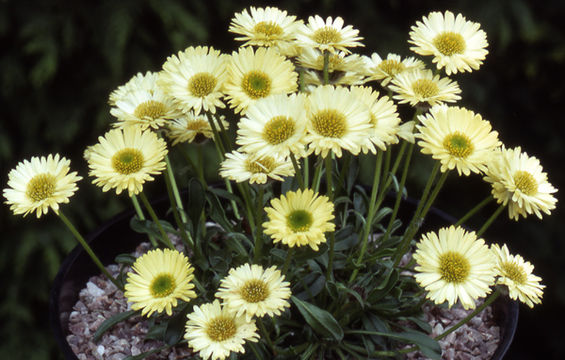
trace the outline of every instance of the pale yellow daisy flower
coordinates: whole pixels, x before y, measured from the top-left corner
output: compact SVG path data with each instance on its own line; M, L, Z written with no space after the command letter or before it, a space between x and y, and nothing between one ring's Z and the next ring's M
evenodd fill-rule
M441 228L438 233L432 232L424 234L416 246L416 250L413 256L417 263L416 268L415 280L427 291L426 297L436 304L441 304L447 301L450 308L459 300L464 309L472 309L476 307L476 300L485 296L491 292L490 286L494 285L495 279L495 259L483 239L477 239L475 232L468 232L461 227L450 226L449 228Z
M237 317L245 314L247 321L251 321L253 316L262 317L266 315L272 316L281 314L284 309L290 307L288 300L291 295L290 284L275 266L265 269L262 266L254 264L245 264L235 268L230 269L228 276L221 280L220 287L215 296L223 301L223 305L235 312Z
M504 148L497 150L488 163L488 171L483 179L492 185L492 194L499 204L508 205L508 212L511 219L518 220L520 216L525 217L530 214L535 214L538 218L542 219L542 212L549 215L556 206L557 200L553 195L557 190L548 180L547 175L544 171L538 159L530 156L518 147L513 149Z
M337 157L341 157L343 148L356 156L360 151L362 146L370 143L369 136L371 127L369 107L356 96L351 93L349 89L342 87L335 87L330 85L316 87L309 95L309 105L306 140L309 144L309 153L321 154L324 159L331 150Z
M411 50L423 56L431 55L435 57L431 60L437 64L438 69L445 68L446 74L476 70L479 68L488 53L486 49L488 45L485 32L480 29L480 24L468 21L462 14L454 15L450 10L443 13L433 12L423 17L422 22L418 21L411 29L409 43L414 44Z
M296 20L296 16L287 15L287 12L274 7L258 8L251 6L248 13L246 8L240 13L235 13L234 17L231 21L229 31L241 36L234 38L237 40L246 42L241 46L260 46L277 48L282 53L286 55L291 47L295 47L294 41L299 28L303 24L303 20Z
M377 53L373 53L370 57L364 56L365 66L367 70L367 75L370 80L376 80L380 81L382 86L387 86L398 74L414 70L425 70L425 64L420 60L416 59L413 57L409 57L402 59L398 54L388 53L386 59L382 59Z
M245 116L240 121L236 141L241 151L260 156L276 155L280 157L287 157L291 153L300 158L306 155L305 147L306 123L306 96L293 94L289 96L280 94L258 100L248 108Z
M244 47L233 53L230 64L228 81L225 86L227 98L229 99L230 107L234 108L236 113L242 112L244 114L247 107L259 99L276 94L287 94L296 91L298 86L297 81L298 75L294 70L294 65L275 50L271 48L259 48L256 50L250 47Z
M463 174L467 176L471 173L484 173L487 169L487 164L495 149L502 144L498 139L498 133L492 130L490 123L486 120L482 119L481 115L461 107L451 107L444 105L438 105L431 108L429 113L418 116L421 124L416 126L419 133L415 136L419 139L418 144L421 148L421 152L425 154L431 154L433 158L441 162L441 171L444 172L448 170L457 169L459 175Z
M144 130L148 128L157 129L164 126L166 122L180 116L182 113L174 103L172 98L166 95L156 83L157 74L148 72L145 76L145 81L139 81L140 88L134 89L132 85L130 91L120 96L116 96L114 105L109 112L119 120L112 125L115 127L121 127L135 125L139 125Z
M58 215L59 209L59 204L69 202L69 198L75 193L78 188L76 183L83 178L77 175L77 172L70 172L70 160L60 156L56 153L53 157L50 153L47 157L32 157L31 160L25 160L17 165L16 168L11 170L8 175L8 188L3 190L3 194L6 199L5 203L8 204L15 215L23 214L24 217L31 212L36 212L37 218L47 213L50 208Z
M376 150L373 144L384 152L389 144L398 143L397 133L399 129L400 120L395 103L387 97L380 97L378 92L369 87L352 86L350 90L352 94L360 99L369 108L370 122L372 126L369 131L369 137L370 143L365 143L361 145L363 153L371 152L376 154Z
M315 251L319 250L319 245L326 242L325 232L335 231L334 216L334 205L329 200L328 196L322 196L310 189L290 191L289 190L286 194L271 200L270 207L265 208L269 220L263 224L264 229L264 233L270 235L274 243L281 242L290 247L298 247L308 245Z
M335 20L331 17L324 19L318 15L308 17L308 25L302 25L300 31L297 36L297 40L303 48L315 48L321 51L328 51L332 53L340 50L346 53L352 52L348 48L360 46L365 46L359 41L364 39L358 36L359 31L355 29L350 25L344 26L344 20L340 17L336 17Z
M417 106L426 105L431 106L447 102L454 102L461 99L459 95L461 92L458 83L447 78L442 78L438 75L434 76L431 70L413 70L398 74L389 84L389 88L397 94L392 97L402 103L408 103L412 106Z
M219 173L222 177L238 182L248 181L251 183L265 184L269 178L279 181L284 181L283 177L294 176L295 170L290 160L287 160L276 155L272 156L259 156L237 151L233 151L226 154L226 159L221 163L221 167Z
M164 158L167 153L166 142L150 130L143 131L136 125L122 129L115 129L98 138L99 142L89 148L88 155L89 175L95 177L93 183L101 187L104 192L114 188L118 194L127 189L130 197L142 191L144 182L153 180L153 175L159 174L165 169L166 165Z
M191 111L184 114L178 118L171 121L167 124L167 137L172 140L172 144L173 146L179 143L185 143L200 142L206 139L212 139L214 135L213 130L205 114L194 115L194 112ZM220 121L224 129L229 129L229 124L225 119L224 115L212 116L213 120L218 131L220 128L218 121Z
M148 252L136 260L132 267L133 272L129 272L126 281L124 295L132 305L132 310L142 310L142 316L150 317L155 312L160 313L164 311L171 317L173 307L177 307L178 299L187 302L196 297L196 293L192 290L195 286L192 282L194 270L186 256L176 250L166 249L155 249Z
M158 77L158 73L148 71L144 74L140 72L134 76L125 84L118 87L118 88L111 92L108 102L111 106L115 106L117 101L127 96L130 92L141 89L149 90L155 88L157 79Z
M518 300L532 308L536 304L540 304L543 294L544 285L540 284L541 278L531 273L535 267L531 263L526 261L519 255L511 255L506 245L500 246L493 244L491 250L495 256L497 262L496 266L497 278L497 284L507 285L510 299Z
M197 116L202 110L215 113L216 108L226 108L221 99L223 95L223 87L226 80L228 56L211 47L203 46L197 47L190 47L176 55L169 56L164 64L159 76L158 82L165 92L172 97L180 108L185 112L193 111Z
M202 359L223 360L230 356L231 352L241 353L245 353L244 345L246 341L257 342L259 337L256 325L255 320L247 321L244 315L238 316L226 306L221 306L220 301L216 299L211 303L207 303L200 306L194 306L193 312L187 315L188 320L186 324L186 329L184 337L188 342L188 346L198 353Z

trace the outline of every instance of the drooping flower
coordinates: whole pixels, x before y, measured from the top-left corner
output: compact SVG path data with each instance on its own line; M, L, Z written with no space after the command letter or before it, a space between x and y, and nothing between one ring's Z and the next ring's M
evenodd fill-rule
M354 95L346 88L327 85L317 87L309 96L309 104L306 141L309 145L309 153L321 154L324 159L331 150L337 157L341 157L343 148L356 156L360 151L362 146L370 144L369 135L371 127L369 109L367 105Z
M454 15L450 10L443 13L433 12L423 17L422 22L418 21L411 29L409 42L415 45L410 49L418 54L426 56L431 55L435 57L431 60L437 64L438 69L445 68L446 74L476 70L479 68L488 53L486 49L488 45L485 32L480 29L480 24L468 21L462 14Z
M531 273L535 267L531 263L526 261L519 255L511 255L505 244L501 247L496 244L492 244L491 249L496 258L497 284L502 284L507 286L510 298L515 300L518 299L533 309L534 304L540 304L543 294L544 285L540 284L541 278Z
M291 294L290 287L290 283L285 281L284 275L274 266L266 269L259 265L244 264L236 268L230 269L228 276L221 280L220 288L216 294L217 298L222 299L224 307L225 305L239 316L245 314L247 321L250 321L253 316L262 317L266 315L272 316L281 314L284 309L290 306L288 300Z
M508 205L508 214L511 219L518 220L520 216L525 217L530 214L535 214L538 218L542 219L542 212L549 215L556 206L557 199L553 195L557 190L549 181L537 157L529 156L518 147L513 149L504 148L497 150L488 165L488 171L483 179L492 185L492 194L499 204Z
M197 47L189 47L185 50L168 57L159 76L158 82L165 92L173 98L183 112L194 111L195 115L199 115L202 110L215 113L216 108L226 108L221 99L224 95L223 88L227 74L227 64L229 56L221 53L212 47L199 46Z
M139 125L143 131L148 128L157 129L164 126L167 121L174 119L181 115L181 112L174 103L172 98L166 95L163 91L157 84L158 73L147 72L145 75L138 74L124 86L127 91L119 90L112 96L113 106L109 112L119 120L112 125L118 127Z
M249 181L251 184L255 183L262 184L266 183L269 178L279 181L284 181L283 177L294 175L295 170L291 162L279 156L259 156L237 151L233 151L226 154L226 159L222 162L219 174L223 177L238 182Z
M390 83L389 88L397 94L392 97L402 103L408 103L412 106L426 105L431 106L447 102L454 102L461 99L459 95L461 92L458 83L447 78L442 78L438 75L434 76L431 70L414 70L400 73Z
M331 54L337 51L342 51L348 54L351 47L364 46L360 41L364 39L358 36L359 31L355 29L350 25L344 26L344 20L340 17L336 17L335 20L329 17L325 20L318 15L308 17L308 24L302 26L297 36L297 41L305 48L315 48L323 52L328 50Z
M31 212L36 212L37 219L47 213L50 208L57 214L59 210L59 204L69 202L69 198L75 193L78 188L76 183L83 178L77 175L77 172L70 172L70 160L55 154L54 156L50 154L46 157L32 157L31 160L25 160L17 165L16 168L11 170L8 175L8 188L3 190L3 194L6 199L5 203L8 204L15 215L23 214L24 217Z
M413 57L409 57L402 59L399 55L390 53L387 55L386 59L382 59L377 53L373 53L370 57L362 57L365 61L367 70L367 74L370 80L376 80L380 81L382 86L387 86L391 80L401 73L416 70L425 70L425 64L420 60L416 59Z
M209 139L213 138L213 131L206 115L202 114L198 115L194 115L194 112L191 111L169 122L167 128L167 137L172 140L172 144L173 146L179 143L187 142L190 143L198 140L200 136L205 139ZM221 115L219 116L212 116L213 120L218 131L220 130L219 122L221 122L223 129L229 129L229 123L225 120L225 116Z
M89 148L88 155L89 175L95 177L93 183L106 191L115 188L116 194L120 194L123 190L127 189L130 196L141 192L145 181L153 181L153 176L161 173L165 169L166 165L164 158L167 153L166 143L150 130L143 131L136 125L122 129L115 129L98 138L99 142Z
M289 96L282 94L260 99L249 107L245 116L240 120L236 143L241 146L241 151L260 156L276 155L283 158L292 153L299 157L305 156L306 114L306 100L305 96L293 94Z
M294 69L294 65L288 60L287 60L274 49L270 48L259 48L256 50L250 47L244 47L233 53L230 64L228 81L226 85L226 92L230 107L234 108L236 113L244 112L253 103L259 99L276 94L287 94L295 91L298 85L297 82L298 76Z
M173 307L177 306L178 300L189 302L197 294L192 290L195 286L192 282L194 270L186 256L176 250L166 249L155 249L148 252L136 260L132 267L133 272L128 273L124 295L132 305L133 310L142 310L142 316L150 317L155 312L160 313L164 311L171 317Z
M418 144L423 154L431 154L433 158L441 161L441 172L456 168L459 174L463 174L467 176L471 173L479 173L487 171L487 163L495 150L501 143L498 139L498 133L492 130L490 123L486 120L482 119L481 115L461 107L451 107L444 105L439 105L432 108L428 114L418 116L421 124L416 126L419 132L416 136L419 140Z
M334 205L330 202L328 197L319 194L310 189L290 191L289 190L286 194L271 200L270 207L265 208L269 220L263 224L264 232L272 237L274 243L281 242L289 247L309 245L315 252L319 249L318 245L326 241L325 232L334 231L335 225L332 220L334 219Z
M234 17L231 21L229 31L241 36L234 38L237 40L246 42L241 46L254 46L273 47L279 50L284 56L295 52L291 49L297 46L294 43L299 27L303 24L303 20L296 20L296 16L287 15L287 11L281 10L275 7L258 8L250 6L250 13L245 9L240 13L235 13Z
M255 323L255 320L247 321L244 315L238 316L226 306L221 306L220 301L216 299L211 303L207 303L200 306L194 306L193 312L189 314L184 337L188 341L188 345L205 360L210 359L214 360L218 359L222 360L227 358L231 352L245 353L244 345L246 341L257 342L259 337Z

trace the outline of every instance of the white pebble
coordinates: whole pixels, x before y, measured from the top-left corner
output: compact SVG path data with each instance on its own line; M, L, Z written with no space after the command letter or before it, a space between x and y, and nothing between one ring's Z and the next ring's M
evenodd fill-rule
M99 345L96 350L99 355L103 355L105 352L105 347L103 345Z
M103 295L104 294L104 290L100 289L98 286L93 283L89 281L87 284L87 290L90 295L94 297L98 297Z

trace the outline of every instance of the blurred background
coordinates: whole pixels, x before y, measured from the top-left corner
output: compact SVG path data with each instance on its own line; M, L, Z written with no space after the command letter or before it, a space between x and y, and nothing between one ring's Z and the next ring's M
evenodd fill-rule
M86 1L54 0L0 0L0 97L0 184L5 189L8 172L24 159L56 152L71 159L72 168L87 178L87 167L82 158L83 150L107 130L111 121L107 101L109 93L138 72L158 71L167 56L192 45L210 45L229 53L238 46L227 31L231 17L245 7L269 5L263 1L205 0L108 0ZM482 114L499 131L501 140L509 147L520 146L529 154L538 157L554 186L564 190L565 129L562 111L565 98L565 32L561 22L565 13L565 1L487 0L462 1L400 0L300 1L277 1L275 5L305 20L310 15L339 16L359 30L365 45L359 52L368 55L376 51L383 57L392 52L405 56L411 55L407 44L409 28L432 10L462 12L468 20L479 22L488 35L490 53L480 71L455 75L464 93L460 104ZM48 295L52 281L63 258L76 243L59 219L51 214L42 218L13 216L6 205L0 208L0 270L3 281L0 292L0 354L2 359L44 360L62 358L50 333L48 321ZM558 209L542 220L530 217L517 223L502 216L484 236L494 241L507 243L513 253L518 253L535 265L535 273L543 278L547 286L543 303L532 310L522 305L518 330L507 359L565 359L561 327L565 322L565 231L562 225L564 203L558 203ZM104 194L87 179L80 183L80 189L63 209L84 234L129 205L127 198ZM477 177L457 180L453 176L439 195L438 206L457 216L483 198L491 189ZM494 210L494 206L485 209L475 222L486 219ZM411 178L412 183L420 183L427 174Z

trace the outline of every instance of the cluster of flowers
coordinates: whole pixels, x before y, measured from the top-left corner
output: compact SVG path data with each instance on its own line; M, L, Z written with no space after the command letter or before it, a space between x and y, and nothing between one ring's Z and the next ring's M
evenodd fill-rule
M171 146L213 139L222 160L219 175L236 183L263 184L295 176L300 188L273 198L264 211L269 219L258 226L276 243L281 242L290 248L308 246L316 250L336 228L331 178L332 162L347 154L373 153L379 158L395 143L411 149L415 144L438 161L429 182L430 188L439 172L441 176L427 200L432 201L451 169L464 176L476 173L492 186L492 196L500 205L497 215L507 206L509 217L516 220L521 216L549 214L556 204L555 191L537 159L516 148L505 148L489 122L467 108L446 105L460 99L461 90L456 82L444 76L478 69L488 53L486 35L479 25L451 12L433 12L414 25L410 34L411 51L431 58L438 71L429 70L421 59L390 54L384 59L374 52L370 57L351 53L351 48L363 46L357 30L339 18L310 17L307 24L276 8L251 8L236 14L229 29L244 44L230 56L208 46L190 47L166 59L161 71L138 74L110 95L111 114L118 118L109 131L85 151L93 182L104 190L126 191L138 209L137 195L148 206L142 185L164 171L167 181L176 187L168 155L167 138ZM476 233L454 226L423 235L414 252L416 280L427 292L426 296L437 304L460 302L466 308L475 308L475 300L488 294L495 283L507 285L510 296L531 306L541 301L544 286L532 272L533 266L518 256L510 255L506 245L488 247L480 237L486 227ZM232 352L244 352L243 342L258 340L254 317L279 315L289 305L290 289L284 278L288 265L286 261L282 270L247 264L230 270L212 302L197 306L188 317L185 339L203 358L224 359ZM193 270L186 256L174 249L156 250L139 257L127 279L125 294L133 308L148 316L165 311L170 315L178 300L189 302L196 297ZM69 201L81 177L70 171L70 161L57 155L25 160L9 173L9 183L4 195L15 214L46 214L50 208L72 227L58 206ZM236 150L232 150L226 131L230 124L220 112L228 104L241 118L237 122ZM414 120L401 122L394 100L414 107ZM418 228L410 223L401 249L407 250ZM319 159L311 183L307 174L308 157ZM327 195L317 193L325 161ZM389 95L383 95L364 84L376 80ZM368 222L359 257L363 258L373 214ZM256 255L261 253L258 241ZM180 201L175 207L184 209Z

